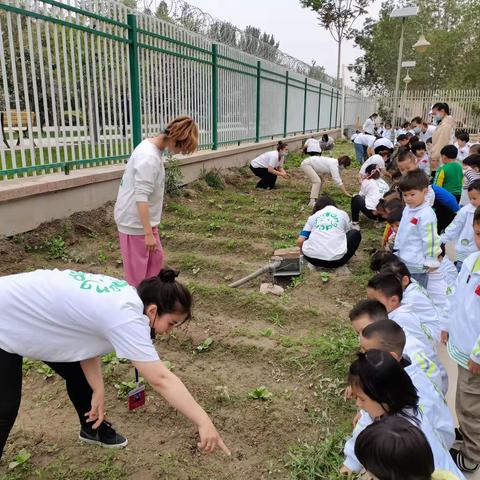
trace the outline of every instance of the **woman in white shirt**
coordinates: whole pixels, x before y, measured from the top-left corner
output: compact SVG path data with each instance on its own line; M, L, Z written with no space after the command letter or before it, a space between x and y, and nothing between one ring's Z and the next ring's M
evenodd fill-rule
M374 113L369 117L367 118L362 127L363 131L371 135L374 135L375 123L376 118L378 117L378 113Z
M380 200L389 189L388 185L384 180L380 178L381 174L380 170L377 165L371 164L366 169L365 173L366 177L362 182L359 194L353 197L351 203L352 223L352 227L359 230L359 216L361 211L368 219L376 220L382 220L382 217L377 214L376 208Z
M305 142L303 149L303 153L311 156L314 155L319 155L322 151L321 145L319 140L313 137L309 138Z
M361 165L368 157L368 149L371 148L376 139L376 137L372 134L362 133L358 133L353 140L356 157L356 161Z
M327 134L323 134L320 141L320 145L321 151L329 151L333 149L335 145L335 140Z
M361 241L361 235L359 231L351 229L349 216L343 211L337 208L335 203L329 196L322 196L317 200L314 208L312 214L307 221L297 241L297 245L301 248L305 259L314 266L326 268L337 268L346 264L355 253L358 248Z
M22 357L44 361L65 379L68 393L77 411L81 424L79 439L87 443L116 448L127 445L127 440L117 434L104 419L105 414L101 356L113 352L119 357L129 359L145 380L174 408L191 420L198 428L201 448L210 453L218 447L229 454L228 450L207 414L197 403L183 384L161 361L150 337L150 329L160 334L168 334L191 317L192 298L189 290L175 280L176 274L171 270L162 270L159 275L145 280L135 289L125 281L106 276L67 270L37 270L32 272L0 277L0 381L2 388L0 407L0 457L16 418L21 399Z
M309 206L313 207L322 187L322 182L321 178L325 175L330 175L332 179L335 183L346 196L351 197L351 194L346 190L341 178L339 170L347 167L351 164L351 160L349 156L344 155L336 159L331 157L317 156L313 156L302 161L300 167L312 183Z
M266 152L257 157L250 162L250 169L256 176L260 178L259 182L256 184L256 188L267 189L274 189L278 175L284 178L289 178L283 167L284 161L288 153L288 145L282 141L279 141L277 145L277 150Z

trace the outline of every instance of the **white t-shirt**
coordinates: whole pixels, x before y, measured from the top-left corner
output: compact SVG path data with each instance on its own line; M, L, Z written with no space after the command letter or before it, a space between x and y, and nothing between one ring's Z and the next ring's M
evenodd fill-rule
M454 145L458 150L457 159L457 161L462 162L463 162L463 160L469 156L470 146L471 148L471 143L467 142L464 147L460 147L456 141Z
M432 137L433 133L436 129L436 126L432 125L428 125L426 132L421 132L418 134L419 140L425 142L430 138Z
M375 125L374 121L370 118L367 118L362 127L363 131L372 135L374 134L374 129Z
M384 146L389 149L393 149L394 148L393 144L389 139L385 138L382 137L375 140L372 146L373 150L374 149L380 146Z
M350 229L350 221L347 213L333 206L328 206L309 217L303 229L306 232L311 232L309 237L303 244L302 251L306 256L322 260L331 261L337 260L343 257L347 250L346 232Z
M379 169L385 170L386 166L385 167L385 162L382 156L375 154L367 159L362 165L359 171L359 174L361 177L366 175L366 168L370 165L374 164L378 166Z
M330 174L334 182L340 187L343 183L339 171L339 167L338 160L334 158L330 157L318 156L313 156L304 160L302 163L309 163L316 173L321 174Z
M388 184L384 180L379 178L380 179L366 179L362 181L361 188L359 194L365 197L365 205L367 209L371 210L375 210L380 200L383 196L389 189Z
M304 145L305 148L307 153L321 153L320 141L316 139L312 138L308 138L310 139L307 139Z
M75 362L114 352L120 357L136 361L155 361L159 358L150 338L149 320L143 313L144 306L135 289L122 280L106 276L67 270L37 270L32 272L0 277L0 348L10 353L14 353L34 359L53 362Z
M135 235L144 235L144 229L137 211L137 202L149 202L150 226L155 227L160 223L163 205L165 174L163 154L150 140L146 139L136 147L127 163L118 191L114 214L118 229L121 233Z
M367 147L371 147L373 144L376 138L374 135L364 134L366 133L361 133L356 135L355 139L353 140L355 144L360 144Z
M279 161L279 152L276 150L273 151L265 152L251 161L251 166L254 168L267 168L270 166L275 169L277 169L283 165L283 158Z

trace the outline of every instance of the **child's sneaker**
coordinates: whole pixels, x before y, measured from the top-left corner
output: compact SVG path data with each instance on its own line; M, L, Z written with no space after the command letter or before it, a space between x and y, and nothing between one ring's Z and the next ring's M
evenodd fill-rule
M460 470L464 472L470 473L475 472L479 468L479 464L473 462L465 457L463 453L459 450L451 448L450 453L455 463Z
M101 425L96 429L94 429L89 426L83 426L80 432L79 437L80 440L86 443L100 445L106 448L121 448L127 446L128 442L127 438L124 437L115 431L109 422L103 421Z

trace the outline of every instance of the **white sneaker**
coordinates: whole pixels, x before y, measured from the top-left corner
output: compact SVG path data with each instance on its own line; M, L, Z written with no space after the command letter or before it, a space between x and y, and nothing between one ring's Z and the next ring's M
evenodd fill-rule
M352 229L359 231L360 231L360 226L358 222L352 222Z
M313 208L315 205L316 201L315 199L311 199L308 205L308 207Z

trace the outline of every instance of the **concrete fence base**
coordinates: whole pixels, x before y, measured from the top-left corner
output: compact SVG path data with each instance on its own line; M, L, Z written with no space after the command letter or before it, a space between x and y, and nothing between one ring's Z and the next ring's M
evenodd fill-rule
M124 165L112 165L70 171L70 175L59 173L0 182L0 235L8 236L32 230L44 222L67 217L76 212L92 210L116 198L119 181L123 174ZM185 185L199 178L202 169L227 168L243 166L256 156L275 147L279 139L224 148L216 151L200 151L193 155L179 159ZM285 138L285 141L292 150L299 149L307 138L313 136L309 134ZM340 129L316 133L315 138L325 133L335 137L340 136Z

